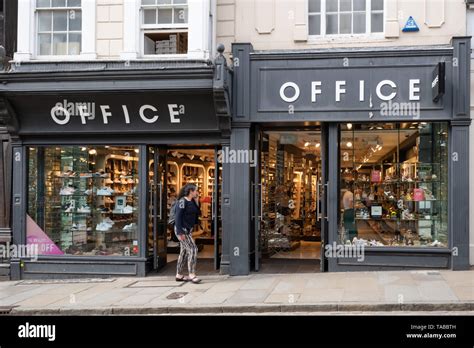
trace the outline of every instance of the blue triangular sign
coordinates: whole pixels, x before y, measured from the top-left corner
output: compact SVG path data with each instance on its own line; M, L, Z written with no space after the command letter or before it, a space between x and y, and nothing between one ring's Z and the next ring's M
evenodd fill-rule
M412 16L410 16L407 21L403 29L401 30L404 32L412 32L419 31L419 28L416 23Z

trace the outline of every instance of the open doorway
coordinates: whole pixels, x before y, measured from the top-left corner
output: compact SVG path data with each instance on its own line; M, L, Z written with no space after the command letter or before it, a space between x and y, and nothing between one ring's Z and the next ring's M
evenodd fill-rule
M193 237L198 247L198 260L197 273L202 275L215 273L219 267L221 250L221 246L220 191L222 178L220 165L216 162L218 148L206 146L182 146L180 147L165 147L156 148L150 151L149 169L150 187L156 187L149 192L158 198L150 200L149 244L154 251L155 263L154 270L160 270L160 274L174 274L180 250L180 244L173 230L173 226L167 223L171 207L178 197L182 187L189 183L193 183L198 187L200 212L199 221L193 230ZM159 164L155 167L155 161Z
M322 225L321 212L321 186L322 174L321 155L322 147L320 130L316 129L312 131L266 131L261 133L260 147L261 163L260 179L261 187L261 209L259 227L258 248L264 272L266 265L287 267L291 265L297 271L303 263L315 271L319 271L321 255L321 229Z

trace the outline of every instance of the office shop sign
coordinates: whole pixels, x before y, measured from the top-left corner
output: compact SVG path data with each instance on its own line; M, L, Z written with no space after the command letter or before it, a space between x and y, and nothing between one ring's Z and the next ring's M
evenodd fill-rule
M62 101L55 104L51 109L50 114L52 121L61 126L67 125L71 122L73 117L77 118L83 126L88 122L95 121L97 116L97 122L101 123L108 126L110 117L121 118L124 124L131 124L131 120L129 108L126 104L120 104L121 112L117 113L112 113L111 106L107 104L102 104L98 105L94 102L69 102L66 98ZM140 106L135 111L139 117L134 117L134 121L139 120L147 124L154 124L159 120L160 116L157 105L145 104ZM177 124L181 123L181 117L185 115L185 104L166 104L164 113L160 113L172 124ZM99 114L95 111L99 109Z
M88 95L38 96L31 96L27 102L18 95L10 99L20 123L19 134L105 134L137 132L142 133L182 132L213 131L219 131L217 116L214 111L212 95L208 93L178 94L137 94L126 95L102 95L92 96Z
M277 117L284 119L292 118L299 119L315 119L332 115L331 119L336 120L352 119L356 120L385 119L418 119L425 109L429 117L438 118L449 117L448 113L451 102L450 95L446 97L444 85L445 71L434 75L434 68L432 64L418 67L380 67L349 69L325 68L312 68L308 67L284 70L276 67L260 69L258 73L258 84L261 90L256 92L256 114L265 118ZM443 81L442 89L433 96L432 86L437 85L437 81Z

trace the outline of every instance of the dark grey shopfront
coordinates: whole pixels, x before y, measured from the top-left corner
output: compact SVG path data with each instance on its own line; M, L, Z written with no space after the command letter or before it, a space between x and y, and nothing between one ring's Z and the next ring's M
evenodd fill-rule
M446 188L446 218L443 224L447 232L446 243L437 241L419 247L410 240L411 246L387 245L383 247L369 246L365 249L365 258L363 262L348 257L325 257L321 251L321 270L332 271L426 268L465 269L469 268L469 198L468 194L469 178L469 93L470 38L456 36L448 46L345 49L325 49L314 51L254 51L251 44L234 44L232 49L234 64L232 128L230 145L232 149L252 149L263 154L262 132L293 131L319 132L322 168L319 173L317 214L320 214L321 248L339 242L341 185L341 133L354 125L373 133L384 124L393 123L393 133L401 134L413 124L432 129L446 127L447 131L435 133L446 135L446 182L439 185ZM264 166L263 157L259 156L257 169L243 164L235 164L230 167L229 184L231 214L227 240L224 240L222 262L234 275L245 274L261 267L262 253L260 239L264 229L265 183L260 166ZM400 202L407 220L413 219L405 205L412 206L421 204L406 191L403 197L410 202ZM406 106L416 105L417 109L404 114L393 108L394 104ZM398 142L396 156L408 158L409 150L403 150ZM424 182L425 197L434 198ZM402 186L413 181L412 177L404 176ZM407 162L398 166L407 172L411 164ZM384 114L382 108L388 106L393 112ZM421 206L425 209L434 206L434 201ZM427 152L420 146L421 157ZM435 182L436 175L428 176ZM399 219L399 225L407 222ZM286 142L291 135L285 134Z
M267 217L265 208L269 200L268 173L272 170L266 162L272 137L279 136L278 150L295 150L291 142L303 133L303 143L312 143L306 136L317 138L318 157L305 156L317 174L312 184L318 200L308 208L305 218L316 222L321 245L320 264L321 271L338 271L425 268L465 269L469 267L469 162L469 89L470 39L454 37L450 46L306 51L254 52L250 44L233 44L232 89L227 86L230 76L222 56L213 65L197 62L170 65L165 68L138 62L124 68L122 62L87 67L88 72L69 65L49 67L51 72L34 72L34 65L21 67L18 72L2 76L0 121L8 131L9 149L1 164L12 167L11 201L2 202L6 206L11 206L13 242L20 245L27 244L28 200L32 186L29 157L45 158L45 148L58 147L57 151L81 152L84 145L85 157L115 147L121 151L120 156L135 157L138 167L127 180L135 180L138 200L136 215L137 233L130 256L105 255L110 250L96 250L97 255L75 255L76 250L70 249L67 255L43 255L36 261L11 259L11 275L13 279L55 277L143 275L163 261L163 230L155 227L154 251L149 253L148 226L166 226L164 210L163 187L157 179L162 174L161 159L169 148L199 145L212 149L256 151L256 163L223 161L221 167L222 183L216 186L212 200L215 229L222 227L215 251L215 261L222 274L243 275L262 268L264 250L261 244ZM350 122L354 141L377 132L377 125L394 124L387 132L389 141L406 136L413 141L410 125L417 124L431 130L431 134L419 135L416 141L433 137L427 142L442 143L435 134L444 134L445 182L438 187L423 183L425 197L436 195L433 186L443 195L446 203L440 210L432 209L440 218L445 240L430 239L421 247L405 236L412 244L402 247L398 241L384 246L366 246L364 262L348 257L325 257L325 246L340 243L343 223L340 206L343 176L341 157L341 143L350 132ZM410 171L412 151L399 142L395 145L398 167ZM416 206L419 210L421 203L414 198L421 191L404 192L403 209ZM429 150L418 145L419 159L429 152L431 157L439 155L434 145ZM402 219L399 212L394 215L399 226L414 226L413 218ZM407 114L398 114L395 105L414 106ZM284 156L277 151L277 164L286 171ZM416 227L426 234L426 226L417 221ZM154 172L154 186L149 186L150 172ZM423 203L425 212L437 203ZM287 207L278 211L284 222ZM398 186L412 185L410 177ZM151 170L150 157L158 164ZM373 146L389 146L377 140ZM371 209L370 216L376 216L378 209ZM84 105L77 109L67 109L72 105ZM388 106L390 113L384 114L381 109ZM371 225L360 217L360 224ZM83 180L94 182L94 176ZM310 234L305 240L315 240Z
M161 269L166 263L166 189L167 169L166 154L177 148L192 148L198 145L213 153L229 143L230 127L229 92L227 86L229 74L224 58L221 54L214 62L160 63L158 70L155 63L137 62L126 65L122 62L91 63L81 66L66 64L59 67L49 63L26 64L13 73L2 76L2 122L8 129L12 159L11 163L3 160L2 165L11 167L11 200L1 204L11 205L13 240L14 245L30 245L32 240L46 242L47 253L41 252L37 260L12 258L10 263L11 279L122 276L143 276L151 270ZM64 220L64 216L92 215L110 211L109 226L90 218L71 218L71 224L76 236L67 248L58 248L49 238L53 239L48 229L54 221L54 216ZM94 231L111 230L112 224L119 225L123 235L131 235L128 248L104 248L105 240L93 240L99 247L85 254L75 246L79 237L86 245ZM219 208L220 196L226 196L225 186L227 172L222 172L222 182L213 181L212 208L212 222L214 230L220 231L219 227L228 212ZM221 235L218 231L215 239L215 268L219 267ZM124 184L117 201L118 190L114 195L102 190ZM110 234L114 237L112 245L121 243L126 237ZM62 209L62 215L47 215L48 208L52 211ZM97 169L109 165L110 173ZM45 192L57 200L46 201ZM91 202L100 199L99 203L91 209ZM59 205L50 209L47 204ZM48 162L54 155L57 160ZM72 199L80 191L80 197ZM215 161L213 156L206 161Z

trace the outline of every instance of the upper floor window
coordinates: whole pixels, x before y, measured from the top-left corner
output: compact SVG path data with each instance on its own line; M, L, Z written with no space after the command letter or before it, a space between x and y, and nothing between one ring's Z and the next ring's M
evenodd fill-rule
M188 39L188 7L187 0L141 0L141 26L143 38L143 52L145 55L168 54L183 54L187 53Z
M309 28L309 35L316 35L320 36L331 35L341 35L383 33L383 22L384 0L308 0Z
M81 0L36 0L36 9L37 55L41 56L56 55L79 55L81 51L82 22L81 9Z

